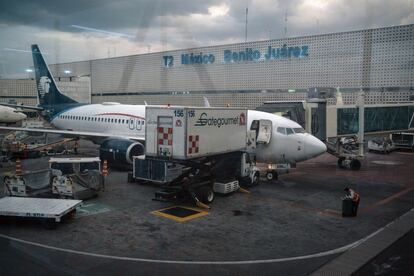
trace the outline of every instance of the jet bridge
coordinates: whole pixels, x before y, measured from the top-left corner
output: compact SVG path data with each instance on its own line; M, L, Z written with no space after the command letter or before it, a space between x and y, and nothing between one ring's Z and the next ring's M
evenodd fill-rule
M276 101L266 102L256 109L272 113L279 113L297 122L301 125L310 133L326 143L328 152L338 157L338 166L342 168L346 167L357 171L361 165L360 160L364 158L363 147L363 141L365 136L375 136L398 132L414 132L414 102L382 104L370 105L364 105L360 98L358 105L327 105L327 99L309 99L305 101L280 102ZM365 119L360 121L360 116Z

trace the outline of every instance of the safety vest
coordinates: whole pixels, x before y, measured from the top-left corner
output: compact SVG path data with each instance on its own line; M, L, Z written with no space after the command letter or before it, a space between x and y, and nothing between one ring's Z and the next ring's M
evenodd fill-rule
M352 201L357 202L360 200L360 195L356 192L354 190L350 189L350 193L352 200Z

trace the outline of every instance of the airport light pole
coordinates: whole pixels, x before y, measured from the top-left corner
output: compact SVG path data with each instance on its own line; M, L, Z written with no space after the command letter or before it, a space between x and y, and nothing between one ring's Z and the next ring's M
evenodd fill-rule
M358 142L359 146L358 148L359 152L359 156L364 156L364 119L365 121L364 114L364 102L365 94L362 88L358 94L357 107L358 105L359 115L358 120L359 124L358 137Z

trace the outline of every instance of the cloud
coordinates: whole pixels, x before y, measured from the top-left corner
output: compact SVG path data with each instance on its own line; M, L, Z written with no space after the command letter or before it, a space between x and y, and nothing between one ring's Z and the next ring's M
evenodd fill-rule
M18 1L0 2L0 77L14 76L32 64L30 54L1 50L5 48L29 49L31 43L39 43L42 48L50 52L48 59L50 63L101 58L112 56L146 53L150 46L151 52L240 42L244 42L246 3L248 7L248 40L252 41L283 37L286 28L288 37L355 30L414 23L414 0L292 0L201 0L197 1L177 0L93 0L85 1L81 0L61 1L49 0L39 1L22 0ZM83 26L84 28L74 28L73 25Z

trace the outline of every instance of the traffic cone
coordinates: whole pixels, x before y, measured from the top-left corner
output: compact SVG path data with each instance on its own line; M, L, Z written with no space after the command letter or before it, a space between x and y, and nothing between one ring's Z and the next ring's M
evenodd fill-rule
M102 174L105 178L109 173L108 172L108 167L107 160L104 160L103 165Z
M24 159L27 159L28 157L28 148L27 144L24 144L24 151L23 149L24 153Z
M106 178L108 174L108 165L107 160L104 160L103 164L102 173L102 191L105 191L105 184Z
M18 158L17 157L15 164L15 175L17 176L21 176L22 174L21 160Z

